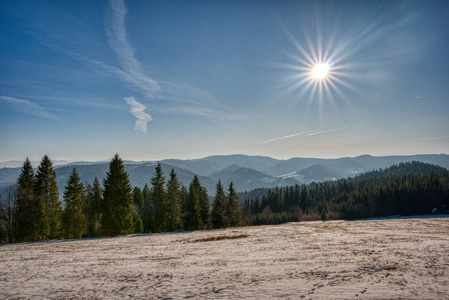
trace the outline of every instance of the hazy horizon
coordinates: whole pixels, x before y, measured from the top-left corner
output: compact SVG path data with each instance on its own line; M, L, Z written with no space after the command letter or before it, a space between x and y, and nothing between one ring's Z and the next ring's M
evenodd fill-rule
M363 154L354 156L345 156L329 158L317 157L309 157L297 156L285 158L279 158L270 156L258 155L252 155L240 154L236 153L234 154L212 155L202 157L181 159L177 158L152 159L144 160L134 160L123 157L119 154L121 159L126 162L144 163L145 162L160 162L168 160L199 160L211 157L230 156L237 156L262 157L270 158L275 160L284 161L296 158L313 159L324 159L322 160L330 159L355 158L363 156L381 157L410 156L440 155L449 155L445 153L434 153L424 154L420 153L408 155L383 155L379 156L367 154ZM113 156L109 157L111 158L107 158L96 160L76 160L78 159L69 160L59 159L55 160L50 157L52 161L54 166L60 166L68 164L79 163L109 163ZM0 168L13 168L22 167L24 162L26 158L23 160L18 160L0 161ZM30 160L34 168L37 168L41 161L42 157L28 157Z
M324 158L356 157L362 155L382 156L449 153L449 61L445 58L449 47L448 20L449 5L447 1L216 1L182 1L146 2L114 0L69 2L63 1L5 1L0 4L0 55L0 162L32 160L37 162L47 153L52 160L83 161L109 160L116 152L126 161L155 161L167 159L197 159L210 156L238 154L286 159L295 157Z

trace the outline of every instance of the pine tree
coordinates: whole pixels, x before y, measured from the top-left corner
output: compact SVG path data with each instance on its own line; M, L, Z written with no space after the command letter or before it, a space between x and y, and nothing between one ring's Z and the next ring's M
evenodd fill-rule
M86 233L87 229L86 217L83 212L85 204L83 200L83 186L77 171L75 167L68 178L64 193L64 199L66 206L64 210L63 217L63 226L66 238L71 239L76 238L80 238Z
M219 180L216 186L216 191L212 208L211 216L212 220L212 224L213 228L224 228L229 226L230 222L229 218L227 214L227 198L224 192L223 187L220 180Z
M133 199L132 188L130 184L128 175L125 171L125 168L122 160L117 153L110 163L106 177L103 181L104 190L103 194L101 228L104 234L108 236L122 234L128 234L133 232L134 226L132 217L133 209Z
M103 192L101 188L100 183L97 177L95 177L92 187L90 191L90 198L89 205L87 209L89 217L88 230L89 236L96 237L100 236L101 232L101 227L102 205L103 200L102 195Z
M153 204L153 200L151 198L151 191L146 183L142 191L142 192L144 199L144 203L142 220L143 222L144 232L154 232L155 230L155 209Z
M238 197L235 190L233 186L233 182L231 182L229 186L227 198L227 214L229 218L230 221L229 226L236 226L240 224L241 220L240 207L239 209Z
M136 215L141 216L143 211L144 201L144 197L142 191L139 187L134 187L133 192L134 206L136 214Z
M201 186L200 193L200 202L201 214L202 222L204 227L210 227L210 207L209 196L206 188Z
M17 190L17 210L16 214L17 234L18 241L30 241L34 240L36 230L35 217L36 210L35 206L34 189L35 180L32 166L30 161L27 157L23 165L22 170L17 182L18 185Z
M41 163L37 170L35 190L36 202L36 216L37 232L38 238L43 240L59 238L61 233L61 220L62 212L56 180L56 173L53 167L53 165L49 157L46 154L42 159Z
M182 229L181 208L181 203L180 184L178 180L177 176L173 168L170 174L170 178L167 184L167 196L170 206L170 222L171 226L170 230L175 231Z
M207 190L203 187L201 185L198 177L195 175L193 179L192 183L197 195L199 204L200 210L201 223L205 226L208 224L209 218L209 198L207 192Z
M147 184L146 183L142 191L143 196L144 200L144 203L150 196L150 194L151 192Z
M203 224L201 215L200 196L197 187L194 183L195 178L190 185L188 195L186 200L185 209L185 219L184 223L187 230L202 230Z
M143 215L144 199L142 191L139 187L134 187L133 192L133 197L134 201L133 208L133 212L134 232L137 233L142 233L143 231L143 224L142 219Z
M137 217L134 223L134 233L143 233L144 229L143 222L141 218L139 217Z
M170 228L170 207L166 192L164 187L165 185L165 179L162 172L161 164L159 162L155 170L154 176L151 181L152 186L150 195L152 199L156 201L158 205L158 209L156 219L157 225L156 230L162 232L167 232Z
M86 221L86 232L85 236L89 238L94 236L92 222L93 217L92 208L92 186L88 183L84 186L82 194L82 200L84 204L83 214L84 214Z

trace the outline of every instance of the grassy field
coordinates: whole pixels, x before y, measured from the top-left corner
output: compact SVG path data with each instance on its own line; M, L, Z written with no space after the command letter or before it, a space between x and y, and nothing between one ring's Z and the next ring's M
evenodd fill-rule
M194 298L231 298L264 299L273 298L312 299L447 299L449 292L449 218L420 218L353 221L306 222L269 226L250 227L182 233L126 236L111 238L4 245L0 248L0 299L50 299L73 298L79 299Z

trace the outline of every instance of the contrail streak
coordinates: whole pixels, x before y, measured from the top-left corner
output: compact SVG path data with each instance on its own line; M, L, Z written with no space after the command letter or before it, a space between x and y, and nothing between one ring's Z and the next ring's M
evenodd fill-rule
M320 131L318 128L317 130L313 130L304 132L297 133L290 135L285 136L276 138L262 142L262 144L270 143L278 140L285 139L301 135L308 134L315 132L319 132Z

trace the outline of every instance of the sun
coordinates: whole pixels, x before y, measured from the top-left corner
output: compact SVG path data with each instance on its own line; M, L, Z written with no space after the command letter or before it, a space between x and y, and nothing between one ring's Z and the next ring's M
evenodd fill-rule
M318 104L321 113L324 109L324 105L329 105L333 111L336 111L339 105L336 101L349 105L348 93L366 97L364 93L359 91L357 87L351 84L352 79L361 80L354 71L355 62L349 62L348 59L355 50L346 48L348 43L344 38L340 41L334 36L329 35L323 36L317 24L317 31L315 36L310 36L308 32L298 33L298 37L285 27L286 37L290 44L288 48L282 49L284 54L288 58L288 62L280 63L275 63L273 66L288 70L282 78L281 87L281 95L287 99L295 99L307 101L306 105L306 109L311 109L312 105ZM289 97L295 90L294 97Z
M329 70L329 66L326 64L319 64L315 65L312 71L312 76L316 79L323 79L327 75Z

